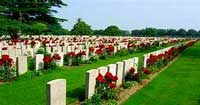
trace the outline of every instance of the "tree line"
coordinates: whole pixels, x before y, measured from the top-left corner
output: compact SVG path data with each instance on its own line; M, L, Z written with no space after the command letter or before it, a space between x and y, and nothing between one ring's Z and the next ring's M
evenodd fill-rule
M63 0L1 0L0 5L0 35L9 35L12 39L18 38L22 35L42 35L40 34L49 35L92 35L123 36L145 36L160 37L164 36L177 37L200 37L200 31L197 31L193 29L186 30L184 29L174 30L176 29L164 29L148 28L137 30L128 31L126 30L121 30L118 26L114 25L108 26L107 28L99 30L93 30L90 25L89 26L86 22L79 18L77 22L76 22L71 30L65 29L60 25L61 22L68 21L65 19L59 18L54 16L53 13L57 13L59 11L54 10L53 7L61 8L62 6L66 6L68 5L61 1Z

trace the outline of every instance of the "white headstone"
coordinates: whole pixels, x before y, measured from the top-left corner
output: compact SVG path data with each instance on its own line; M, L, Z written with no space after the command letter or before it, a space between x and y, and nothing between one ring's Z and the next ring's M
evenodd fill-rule
M144 57L144 66L142 67L147 67L147 59L148 59L147 55L142 56Z
M133 66L135 70L135 73L139 72L138 71L139 59L138 57L134 57L133 60L134 58L134 65Z
M129 71L131 67L130 66L130 60L124 60L124 68L123 70L124 74L123 72L124 79L125 77Z
M64 79L58 79L56 80L55 80L48 82L46 86L47 86L47 105L66 105L66 80Z
M27 72L28 70L27 56L19 56L21 57L17 57L17 75L21 75Z
M104 77L108 70L108 67L100 67L96 69L99 70L99 74L100 72Z
M88 99L92 97L95 92L96 78L98 75L98 70L94 69L92 70L90 70L86 72L86 92L85 90L86 94L85 92L85 98Z
M112 64L108 65L108 68L109 72L113 74L113 76L116 76L116 71L117 67L116 64Z
M116 80L116 85L118 86L122 85L123 77L123 67L124 63L122 62L118 62L116 63L117 67L117 71L116 74L118 78L117 82Z
M43 60L44 56L43 54L36 54L35 59L35 63L36 69L35 67L36 71L38 70L42 70L44 68L44 64Z
M58 53L61 58L61 59L56 62L57 65L61 67L62 65L63 67L64 61L64 56L63 52L60 52Z

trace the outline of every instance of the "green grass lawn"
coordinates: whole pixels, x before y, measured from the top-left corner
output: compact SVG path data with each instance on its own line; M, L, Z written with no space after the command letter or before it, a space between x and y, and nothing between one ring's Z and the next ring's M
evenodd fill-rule
M164 71L159 75L149 84L128 99L123 105L200 105L200 42L198 42L192 47L184 51L184 53L171 65Z
M101 66L105 66L112 63L116 63L118 61L122 61L129 58L134 57L140 57L140 63L141 65L143 61L142 57L144 53L151 52L160 49L165 48L163 47L158 47L158 48L147 51L145 51L141 53L130 54L126 56L121 57L109 58L106 60L99 60L96 62L92 64L83 65L76 67L62 67L60 71L57 71L43 75L39 77L29 78L22 78L18 80L8 84L2 85L0 85L0 105L45 105L46 103L46 84L47 82L55 79L62 78L67 79L67 103L71 103L76 101L81 98L84 98L85 91L84 87L85 83L85 72L88 70L97 68Z

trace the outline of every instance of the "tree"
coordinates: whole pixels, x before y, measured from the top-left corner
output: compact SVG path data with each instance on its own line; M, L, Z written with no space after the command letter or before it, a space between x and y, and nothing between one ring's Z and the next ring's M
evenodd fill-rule
M157 36L157 30L154 28L146 28L144 31L144 35L147 36Z
M71 34L74 35L92 35L93 34L93 30L91 28L88 24L85 24L87 23L83 21L79 18L76 24L74 25L72 31L71 29Z
M198 32L197 31L193 29L189 29L187 32L187 36L197 37L198 36Z
M104 35L104 30L94 30L94 35Z
M124 35L127 36L131 34L130 31L126 30L121 30L120 35Z
M10 23L14 23L6 26L9 26L13 28L13 30L6 30L10 32L8 32L11 36L11 38L19 38L19 35L16 34L20 31L26 30L29 24L29 30L33 24L33 28L32 30L36 29L35 26L36 25L42 26L50 24L55 24L66 20L64 19L60 19L55 17L50 13L54 13L58 12L56 10L52 10L52 7L59 7L67 5L63 3L62 0L1 0L0 5L0 14L2 15L1 17L8 19ZM12 26L14 25L12 24L17 24L17 26ZM1 22L0 25L4 27L2 24ZM40 29L39 31L41 31Z
M142 34L141 35L141 30L132 30L131 33L132 36L141 36Z
M28 34L41 35L39 34L44 34L44 32L48 30L48 28L46 24L40 23L32 23L34 24L30 25L28 29L25 29ZM30 33L30 32L31 32L32 33Z
M176 36L186 36L187 32L185 29L180 29L176 32Z
M120 29L116 26L112 25L113 26L109 26L105 29L104 34L110 36L116 36L121 35L121 33Z
M176 30L174 29L171 29L167 30L167 35L171 36L172 37L176 36Z
M46 34L60 35L69 35L70 34L69 30L65 29L64 30L60 24L51 24L49 25L48 26L48 31L47 29Z
M167 30L165 29L157 29L157 36L166 36L167 34Z

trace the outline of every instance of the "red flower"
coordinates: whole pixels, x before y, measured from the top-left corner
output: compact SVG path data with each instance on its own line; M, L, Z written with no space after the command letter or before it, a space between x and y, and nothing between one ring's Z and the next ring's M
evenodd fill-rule
M106 83L106 81L104 77L103 78L102 74L99 73L97 77L96 76L96 81L97 81L101 83Z
M112 90L113 89L117 86L113 83L110 83L109 86Z
M68 56L73 57L76 55L75 52L70 52L69 51Z
M116 77L115 75L113 78L113 81L117 81L118 79L117 75Z
M48 63L52 62L52 60L51 56L45 56L43 60L45 62L43 63Z
M59 60L61 59L61 56L59 54L55 54L53 57L54 59Z
M94 52L94 47L90 47L89 50L89 52Z
M114 52L114 47L111 45L109 45L106 49L107 51L111 53Z
M105 78L109 79L111 81L117 81L118 79L118 77L117 76L113 76L112 73L111 73L108 71L105 76Z
M1 58L3 62L5 62L9 61L10 57L9 59L9 55L2 55L2 58Z
M162 53L158 55L158 58L163 58L164 54L163 55Z
M1 67L4 63L4 62L0 60L0 65Z
M104 48L106 46L102 44L98 46L101 48Z
M141 72L139 72L135 74L134 77L135 79L139 79L140 75L141 77Z
M131 67L133 68L130 68L129 72L131 73L135 73L135 68Z
M12 66L13 59L10 58L9 55L2 55L1 59L0 60L1 61L0 65L2 65L6 63L10 66Z
M103 51L100 47L99 49L97 49L95 53L98 55L100 55L104 52Z
M142 67L142 72L143 70L144 74L151 74L151 72L148 68Z
M7 50L7 47L3 47L2 50Z

